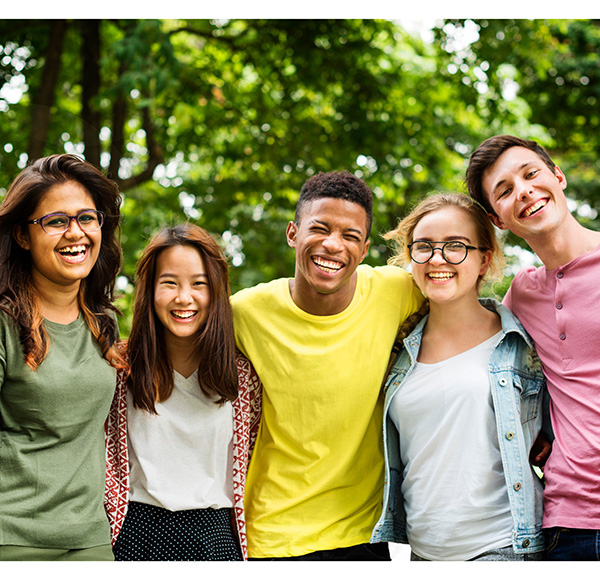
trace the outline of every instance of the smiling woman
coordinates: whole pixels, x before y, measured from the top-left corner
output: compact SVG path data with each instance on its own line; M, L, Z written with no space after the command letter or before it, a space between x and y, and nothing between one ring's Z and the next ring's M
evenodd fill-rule
M103 504L106 461L104 425L115 394L116 369L121 359L115 345L118 334L112 301L115 278L120 267L121 255L116 233L118 228L120 197L117 186L90 165L71 155L57 155L38 160L21 172L10 187L0 207L0 429L0 559L41 560L112 560L109 526Z
M83 186L75 182L65 182L51 187L37 206L32 215L38 217L28 220L29 228L16 228L15 235L17 243L31 254L31 276L38 292L43 298L41 305L42 314L56 322L70 322L77 317L79 311L77 302L72 302L72 311L54 309L51 298L59 286L62 291L70 289L72 293L77 294L82 280L86 278L97 261L102 241L102 234L97 218L92 228L88 223L82 227L86 220L77 217L64 219L56 216L72 214L85 216L97 211L93 199Z
M411 259L414 280L428 300L428 307L402 327L394 350L399 353L386 379L383 428L387 457L383 512L371 540L410 543L413 560L517 560L540 559L544 544L541 527L542 505L541 483L529 465L529 453L540 431L543 376L541 365L529 336L509 310L495 301L478 299L479 285L500 252L493 226L482 206L467 196L460 194L436 194L425 199L385 237L397 241L400 250L395 261L401 263Z
M236 356L232 311L229 302L228 265L218 245L205 230L189 223L162 230L148 244L138 264L133 323L127 348L130 370L127 380L128 436L131 473L131 486L128 510L114 547L116 560L241 560L246 554L243 494L249 441L248 437L250 400L259 384L248 361Z

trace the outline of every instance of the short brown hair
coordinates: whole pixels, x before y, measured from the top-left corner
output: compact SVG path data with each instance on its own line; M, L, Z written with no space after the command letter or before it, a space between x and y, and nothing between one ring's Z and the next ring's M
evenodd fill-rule
M511 135L498 135L490 138L484 141L471 155L466 173L466 184L469 195L483 206L491 215L496 215L489 201L487 194L483 190L482 181L484 172L508 149L516 146L526 148L536 153L549 168L553 173L555 169L555 164L545 150L535 141L522 139Z

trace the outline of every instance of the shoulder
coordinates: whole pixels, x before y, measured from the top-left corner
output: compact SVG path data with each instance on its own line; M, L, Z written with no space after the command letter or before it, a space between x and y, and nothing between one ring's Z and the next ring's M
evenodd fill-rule
M243 289L235 293L231 298L231 303L234 308L250 303L259 303L283 296L285 285L289 283L289 278L280 278L266 283L262 283L250 288Z
M413 283L411 274L402 268L395 266L380 266L374 267L367 265L360 265L357 270L359 274L359 278L374 285L384 287L388 286L397 287L410 287Z
M520 291L523 289L531 289L539 286L540 282L540 276L545 270L544 266L539 267L529 266L518 271L511 284L511 291Z
M415 307L411 309L415 311L422 300L422 294L414 282L412 275L404 269L397 266L385 266L373 267L366 265L361 265L358 270L359 274L358 279L362 294L366 295L377 294L388 298L394 301L411 302Z
M541 364L535 348L533 340L524 327L516 315L505 305L493 299L484 298L480 298L480 303L490 310L495 310L500 316L504 340L496 344L495 351L498 351L503 360L506 361L506 357L510 354L514 363L514 368L518 370L527 371L532 377L537 376L544 376L541 368Z
M548 289L545 283L545 267L539 267L529 266L518 271L513 280L502 302L514 313L518 316L522 315L524 309L539 308L542 300L542 296L546 294Z
M11 315L4 309L0 308L0 329L4 335L7 332L18 332L17 323Z
M481 304L491 311L495 311L500 316L502 329L505 334L512 332L515 332L521 335L528 345L532 344L531 338L522 325L518 318L511 310L508 306L499 302L493 298L480 298L479 300Z

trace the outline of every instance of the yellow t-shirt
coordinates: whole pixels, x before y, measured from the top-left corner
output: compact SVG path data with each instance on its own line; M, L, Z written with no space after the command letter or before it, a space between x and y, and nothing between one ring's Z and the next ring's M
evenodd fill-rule
M250 359L263 383L263 413L253 457L248 470L245 501L249 557L291 557L316 551L347 547L367 542L381 510L383 481L382 420L381 385L399 324L420 306L423 299L408 273L398 267L386 266L375 268L363 265L358 268L357 284L352 303L341 313L329 316L311 315L298 308L291 298L288 279L281 279L238 292L232 299L237 343L241 351Z

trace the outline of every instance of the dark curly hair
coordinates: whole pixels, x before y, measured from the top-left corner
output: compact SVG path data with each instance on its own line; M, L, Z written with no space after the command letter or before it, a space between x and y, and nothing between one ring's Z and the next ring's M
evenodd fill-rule
M373 193L366 183L349 172L345 170L341 172L321 172L307 180L301 188L300 197L296 207L295 222L300 223L304 206L315 199L326 198L342 199L359 205L365 210L367 218L367 232L366 239L369 238L372 222Z

